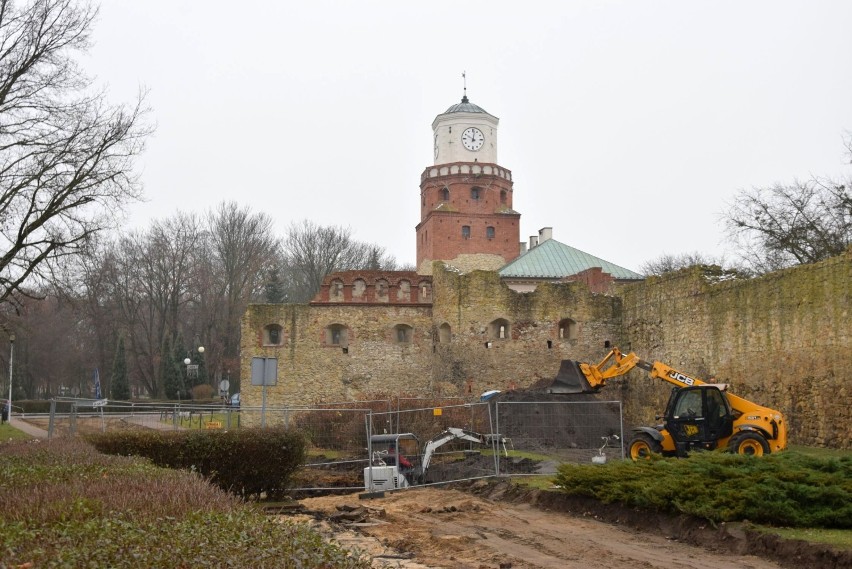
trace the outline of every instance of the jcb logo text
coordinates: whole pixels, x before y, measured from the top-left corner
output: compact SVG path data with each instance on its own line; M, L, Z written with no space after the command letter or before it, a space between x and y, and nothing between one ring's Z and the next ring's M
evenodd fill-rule
M691 386L695 383L694 379L679 372L675 371L671 371L667 374L670 378L683 384L687 386Z

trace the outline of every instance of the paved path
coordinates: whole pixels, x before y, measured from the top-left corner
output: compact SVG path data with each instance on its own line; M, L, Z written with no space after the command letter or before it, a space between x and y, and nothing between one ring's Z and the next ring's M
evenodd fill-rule
M47 439L49 435L47 431L38 427L34 426L27 422L13 416L10 420L10 426L28 434L33 437L43 439Z

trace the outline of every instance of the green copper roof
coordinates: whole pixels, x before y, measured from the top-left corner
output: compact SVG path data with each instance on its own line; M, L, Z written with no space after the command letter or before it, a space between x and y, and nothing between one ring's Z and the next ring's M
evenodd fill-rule
M478 106L470 102L466 95L462 98L461 103L455 104L449 107L445 113L467 112L470 113L483 113L488 114L485 110Z
M559 242L551 238L524 253L498 271L501 277L524 278L547 278L554 279L568 277L594 267L600 267L603 272L611 274L614 279L644 279L642 275L599 258Z

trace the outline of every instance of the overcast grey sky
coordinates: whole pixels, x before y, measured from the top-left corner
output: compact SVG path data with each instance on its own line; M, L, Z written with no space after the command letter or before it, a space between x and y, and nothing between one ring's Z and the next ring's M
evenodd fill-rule
M148 202L132 206L129 227L143 227L178 210L201 212L227 199L270 213L282 235L291 221L309 219L319 224L350 226L358 240L381 244L401 262L414 264L420 175L432 162L432 120L462 97L462 71L466 71L469 99L500 119L499 163L513 172L515 209L521 213L521 240L550 225L555 239L633 270L659 255L698 252L716 256L726 253L718 215L737 190L820 175L852 174L843 160L842 137L852 126L852 1L731 1L441 2L283 2L267 1L104 0L93 37L96 44L82 63L108 90L112 102L131 101L140 86L147 87L157 129L139 163Z

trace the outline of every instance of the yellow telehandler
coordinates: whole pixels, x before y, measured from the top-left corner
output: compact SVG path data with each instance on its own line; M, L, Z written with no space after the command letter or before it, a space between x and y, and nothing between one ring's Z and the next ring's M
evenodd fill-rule
M787 429L785 419L780 411L761 406L728 392L726 384L708 383L683 373L661 362L646 362L633 353L624 354L617 348L612 348L602 361L596 365L563 359L559 372L547 392L552 393L594 393L604 386L609 379L626 374L637 367L646 371L650 377L662 379L674 385L664 415L656 417L664 422L654 427L636 427L627 445L627 455L634 460L646 458L655 453L667 456L685 456L692 449L710 450L723 447L733 453L759 456L787 449Z

